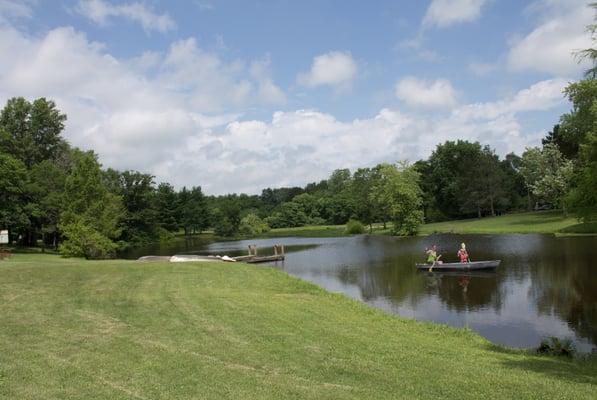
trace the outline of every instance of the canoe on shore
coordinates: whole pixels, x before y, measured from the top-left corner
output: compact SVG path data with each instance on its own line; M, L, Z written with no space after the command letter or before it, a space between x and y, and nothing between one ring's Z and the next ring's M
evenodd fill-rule
M488 261L480 261L465 263L450 263L436 264L432 267L432 264L421 264L417 263L416 266L417 269L425 270L429 270L431 266L433 271L459 271L482 270L488 270L497 268L502 260L490 260Z

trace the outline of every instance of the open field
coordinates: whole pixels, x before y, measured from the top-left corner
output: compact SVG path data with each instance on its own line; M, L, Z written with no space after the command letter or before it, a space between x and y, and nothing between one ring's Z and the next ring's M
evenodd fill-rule
M270 268L242 264L210 263L185 264L65 259L50 255L22 254L0 263L0 399L184 399L311 398L315 399L364 398L472 398L566 398L573 399L594 398L597 381L597 364L594 359L572 361L497 348L473 332L390 316L338 294L334 294Z

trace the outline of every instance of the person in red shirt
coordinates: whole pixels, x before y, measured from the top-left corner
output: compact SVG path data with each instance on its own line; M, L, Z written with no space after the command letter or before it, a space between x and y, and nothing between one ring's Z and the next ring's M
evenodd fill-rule
M457 254L458 258L459 258L461 263L466 263L470 262L469 256L467 252L465 243L462 243L460 248Z

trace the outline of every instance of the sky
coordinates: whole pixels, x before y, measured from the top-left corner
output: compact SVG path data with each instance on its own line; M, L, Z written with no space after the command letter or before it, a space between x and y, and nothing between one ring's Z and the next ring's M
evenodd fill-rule
M568 83L580 79L587 66L574 60L573 52L593 45L585 28L595 17L586 0L433 0L429 1L285 0L177 0L169 1L137 0L0 0L0 105L15 96L52 99L68 118L63 136L74 146L94 150L105 168L128 169L154 174L156 182L168 182L177 187L201 186L206 194L259 193L266 187L297 186L327 178L334 169L369 167L381 162L414 161L428 157L439 142L462 139L489 145L501 156L536 145L571 106L561 91Z

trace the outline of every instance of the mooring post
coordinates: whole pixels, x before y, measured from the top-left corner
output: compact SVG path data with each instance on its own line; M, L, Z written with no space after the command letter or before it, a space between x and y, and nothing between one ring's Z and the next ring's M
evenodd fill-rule
M281 249L281 255L284 256L285 254L284 245L280 245Z
M278 253L278 246L277 244L273 246L274 251L274 255L276 255L277 257Z

